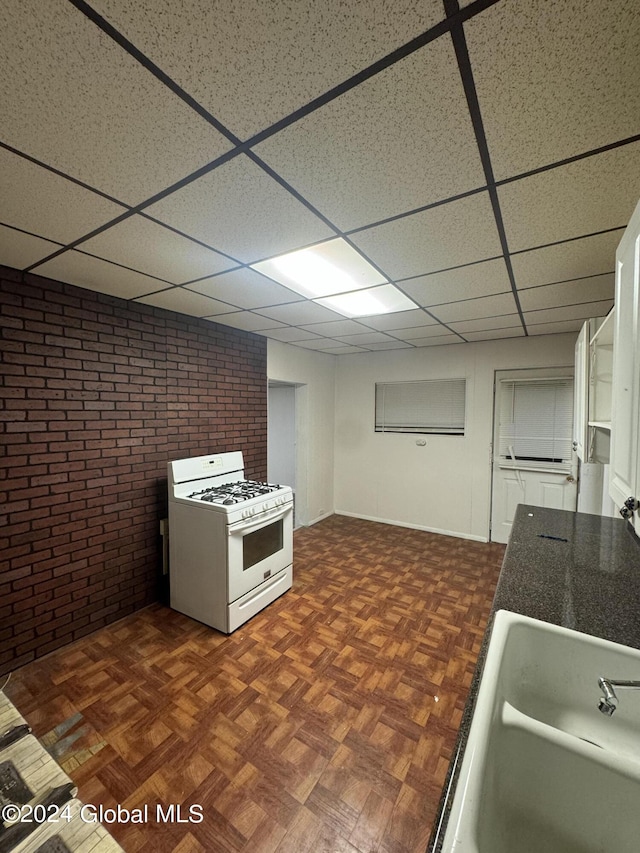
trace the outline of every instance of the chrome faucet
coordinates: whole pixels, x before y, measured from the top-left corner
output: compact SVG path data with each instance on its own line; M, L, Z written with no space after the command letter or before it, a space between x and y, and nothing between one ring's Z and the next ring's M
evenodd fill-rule
M612 716L618 705L618 699L615 688L622 689L640 689L640 681L636 681L614 680L603 677L598 677L598 684L603 692L603 696L599 699L598 708L604 715Z

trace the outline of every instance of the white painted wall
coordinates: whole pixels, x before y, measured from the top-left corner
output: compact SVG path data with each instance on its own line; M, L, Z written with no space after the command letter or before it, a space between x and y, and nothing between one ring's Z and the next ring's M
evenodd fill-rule
M567 334L340 356L336 376L336 419L334 483L336 512L487 541L489 532L491 485L491 456L494 371L498 369L555 366L573 366L576 334ZM426 436L426 447L415 446L418 436L374 433L375 382L466 377L467 383L465 436Z
M269 339L267 343L267 375L270 380L296 384L297 455L296 460L296 521L301 524L312 524L334 512L334 445L336 356L319 353Z

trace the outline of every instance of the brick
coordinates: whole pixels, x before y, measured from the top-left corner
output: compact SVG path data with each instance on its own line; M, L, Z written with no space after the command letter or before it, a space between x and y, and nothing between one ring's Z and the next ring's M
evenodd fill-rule
M5 388L9 427L4 431L0 475L13 500L13 510L5 520L3 556L9 568L1 574L0 616L3 620L2 644L12 636L10 648L0 647L0 668L10 668L78 638L156 599L159 556L158 517L166 515L166 497L163 493L167 459L209 452L212 440L220 451L244 448L247 471L260 478L266 474L266 341L246 333L81 289L34 275L10 271L0 297L0 311L7 322Z
M4 352L3 359L5 364L18 364L34 366L44 366L44 358L39 355L32 355L17 351L17 347L13 352L10 347L4 347Z
M8 340L13 340L25 342L35 343L37 344L44 343L44 336L40 333L29 332L23 329L6 328L4 332L4 337Z

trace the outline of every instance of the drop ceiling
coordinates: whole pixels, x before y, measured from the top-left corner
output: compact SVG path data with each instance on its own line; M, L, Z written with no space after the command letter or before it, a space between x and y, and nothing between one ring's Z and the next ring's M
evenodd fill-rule
M640 21L636 0L370 0L351 4L340 0L139 0L4 0L0 9L0 41L3 59L0 106L0 264L133 301L202 318L317 351L337 354L397 349L577 331L585 318L606 314L613 302L615 249L640 194ZM252 263L341 237L411 300L411 309L350 320L251 269Z

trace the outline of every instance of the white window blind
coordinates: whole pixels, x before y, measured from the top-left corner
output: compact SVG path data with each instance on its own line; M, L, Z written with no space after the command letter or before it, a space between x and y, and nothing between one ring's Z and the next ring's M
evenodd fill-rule
M466 379L446 379L403 382L376 383L375 432L431 433L463 435L465 424L465 397Z
M499 439L499 455L504 467L535 468L570 470L573 409L573 380L569 378L552 378L536 380L501 380Z

